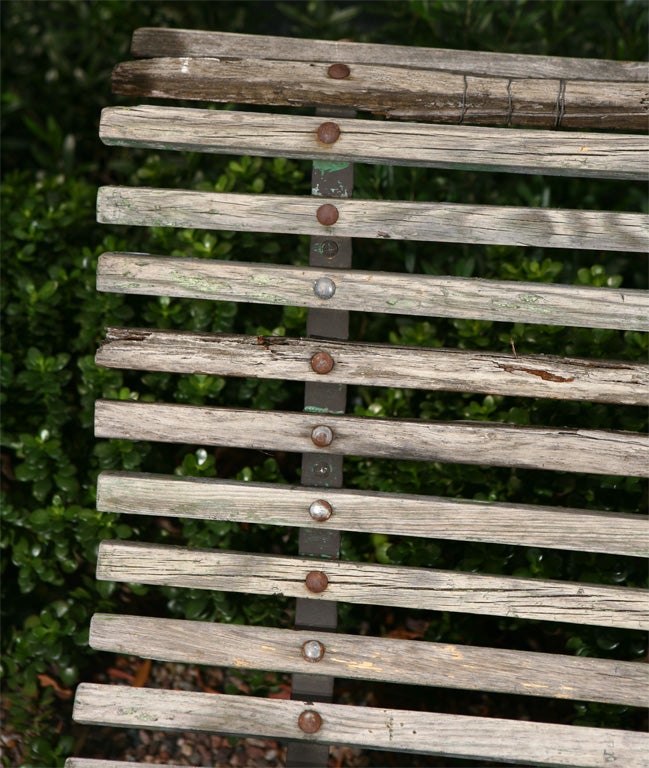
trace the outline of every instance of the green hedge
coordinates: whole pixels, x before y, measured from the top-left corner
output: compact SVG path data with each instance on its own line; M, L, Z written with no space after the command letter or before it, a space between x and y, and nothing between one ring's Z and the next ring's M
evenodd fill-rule
M99 226L93 221L97 185L112 183L214 190L309 194L309 165L301 162L105 149L97 138L99 111L106 104L126 103L110 95L109 74L113 64L127 57L132 29L157 25L548 54L638 59L646 58L647 6L642 2L289 2L3 2L2 6L3 60L2 305L3 633L3 681L8 705L6 731L15 735L15 746L3 756L3 764L60 765L73 746L68 691L104 663L87 649L88 623L93 611L145 612L206 620L291 625L291 601L94 581L97 543L107 537L248 550L294 552L297 537L271 527L185 521L164 528L152 520L96 512L94 505L96 474L105 467L298 483L299 465L297 456L95 440L92 434L93 402L100 397L301 410L303 387L276 382L96 369L92 358L106 326L127 324L208 331L304 335L306 311L296 308L239 307L229 303L143 298L97 293L94 286L97 256L105 250L127 250L208 258L306 263L309 241L297 237ZM347 487L629 511L644 510L647 486L638 480L502 469L350 458L344 463ZM358 241L353 248L356 267L592 285L646 287L646 271L637 256L530 249ZM478 173L357 166L356 196L643 211L647 198L642 184ZM343 537L343 558L630 585L646 583L644 565L636 559L555 552L525 548L352 535ZM411 345L495 349L646 360L647 338L641 334L474 321L377 317L352 317L353 339ZM497 397L352 387L349 410L361 415L484 420L515 423L641 430L647 425L641 409ZM530 648L531 638L563 652L632 659L647 653L640 633L519 621L426 615L426 639L459 642L512 642ZM569 705L564 720L629 727L638 721L636 711L591 705ZM341 627L352 632L363 622L378 634L404 619L402 615L342 606Z

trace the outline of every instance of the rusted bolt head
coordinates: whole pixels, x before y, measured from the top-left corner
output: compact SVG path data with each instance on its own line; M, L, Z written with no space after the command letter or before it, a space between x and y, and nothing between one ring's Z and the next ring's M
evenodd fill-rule
M305 585L308 590L313 593L320 593L326 590L328 583L328 578L325 573L318 571L310 571L305 578Z
M333 297L336 291L336 285L334 281L327 277L322 277L315 281L313 288L314 293L318 298L325 299L329 299Z
M331 240L326 240L322 245L322 254L326 257L332 257L338 254L339 249L338 245L335 241Z
M336 63L331 65L328 69L328 76L333 79L344 79L350 76L350 68L346 65L342 63Z
M332 429L325 425L318 425L312 429L311 436L312 442L319 447L324 447L330 445L334 437Z
M316 733L322 727L322 719L318 712L314 710L305 710L300 715L298 719L298 726L304 733L311 734Z
M335 143L340 136L340 128L335 122L323 122L317 130L317 137L320 142L329 145Z
M309 511L310 516L314 521L323 522L330 518L333 512L331 504L324 500L319 499L310 504Z
M325 653L325 646L320 642L316 640L311 640L304 643L301 650L303 658L307 661L314 663L320 661L323 657Z
M326 352L316 352L311 359L311 366L313 371L319 374L327 374L334 368L334 361L331 355Z
M316 215L318 222L324 226L330 226L335 224L339 217L339 210L332 204L327 203L320 206L317 211Z

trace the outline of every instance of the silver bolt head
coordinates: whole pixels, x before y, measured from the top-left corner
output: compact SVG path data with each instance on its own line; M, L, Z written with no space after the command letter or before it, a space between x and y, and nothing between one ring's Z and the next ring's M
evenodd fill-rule
M330 503L324 500L318 499L311 504L309 508L309 513L312 519L318 522L322 522L330 518L332 514L332 507Z
M323 658L325 652L325 648L323 644L316 640L306 641L302 646L302 655L306 661L317 662Z
M331 428L325 425L318 425L312 429L311 435L311 439L314 444L319 447L325 447L331 444L333 437L333 432Z
M333 280L327 277L322 277L314 282L313 290L316 297L323 299L329 299L333 297L336 291L336 285Z

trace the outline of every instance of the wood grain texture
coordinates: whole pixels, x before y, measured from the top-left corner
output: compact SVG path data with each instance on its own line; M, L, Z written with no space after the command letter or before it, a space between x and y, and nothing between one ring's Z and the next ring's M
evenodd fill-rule
M302 267L182 258L172 258L129 253L106 253L99 257L97 272L97 290L110 292L309 307L431 317L469 318L505 322L524 322L567 326L613 328L627 330L649 330L649 292L636 289L602 288L484 279ZM330 299L315 296L315 283L324 276L335 283L335 293Z
M332 226L321 225L316 218L317 211L324 201L318 197L216 193L183 190L118 187L101 187L98 192L97 205L98 219L101 223L298 234L308 235L503 245L646 252L649 245L649 216L645 214L503 206L348 199L334 200L339 215L338 221Z
M179 29L139 28L133 34L132 51L133 57L198 57L251 58L330 63L339 62L350 64L386 64L417 69L443 70L457 73L520 78L563 78L593 80L630 80L645 83L649 78L646 62L636 62L488 52L296 38Z
M245 554L220 550L204 550L126 542L104 541L100 544L96 578L103 580L305 598L375 605L397 606L424 610L468 613L635 629L649 629L649 603L646 590L536 579L529 579L399 566L391 566L322 559ZM305 586L305 577L312 571L322 571L328 576L328 585L322 593L311 593Z
M71 757L66 760L65 764L65 768L134 768L138 768L152 765L149 763L138 763L131 761L121 761L87 758ZM165 764L165 768L184 768L186 767L176 764Z
M119 615L95 614L91 623L90 646L94 649L173 662L288 672L419 685L604 702L643 707L649 705L649 666L641 663L588 658L386 638L289 630ZM314 639L319 640L325 647L324 656L317 662L307 661L302 654L302 645Z
M265 483L240 482L213 478L196 478L121 472L101 472L97 485L97 509L112 513L171 516L183 518L306 527L315 525L308 513L310 504L322 498L332 506L332 516L326 521L317 523L317 528L466 541L486 542L647 557L649 553L649 520L644 515L601 512L577 509L452 499L432 496L302 487Z
M646 136L634 135L521 130L470 126L449 126L414 123L397 123L335 118L341 133L335 144L325 145L317 138L317 130L324 118L316 117L140 105L132 107L116 107L103 109L100 126L100 137L106 145L155 148L159 149L354 162L544 174L584 177L645 180L649 174L649 148Z
M629 768L647 768L646 750L649 742L646 734L606 729L400 710L264 699L240 695L224 695L104 685L82 684L77 689L73 718L80 723L161 730L198 730L235 735L258 733L269 738L305 740L316 743L335 744L436 755L531 763L536 765L577 766L589 768L608 768L615 764ZM305 735L296 724L304 709L315 709L322 717L322 727L315 734Z
M95 361L100 367L332 383L466 392L640 405L649 405L649 364L626 361L566 358L546 355L515 355L506 353L358 343L321 339L215 334L136 328L107 328L105 339L96 354ZM312 356L322 352L329 353L335 364L328 374L315 373L311 365Z
M336 80L328 76L328 64L278 60L166 57L124 62L114 67L112 79L113 92L128 97L166 98L212 102L299 107L326 107L347 108L392 118L445 123L583 129L645 131L649 114L647 84L634 82L576 81L561 79L494 77L412 69L385 65L354 64L348 77Z
M286 451L446 462L630 476L645 476L649 471L649 436L630 432L611 432L585 429L535 428L483 422L434 422L287 412L103 400L98 400L95 412L95 435L99 437ZM312 429L324 424L333 431L333 439L328 446L318 448L311 440Z

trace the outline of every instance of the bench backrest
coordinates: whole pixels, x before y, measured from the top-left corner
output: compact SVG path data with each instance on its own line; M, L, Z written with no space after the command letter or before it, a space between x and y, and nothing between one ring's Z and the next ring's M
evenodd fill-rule
M647 665L613 659L334 633L337 602L643 630L648 626L647 591L632 587L338 560L341 531L646 557L649 552L648 520L637 514L343 488L343 456L352 456L638 477L648 474L648 441L644 434L591 428L536 427L502 424L345 416L347 384L639 405L649 403L648 364L517 353L360 343L348 340L349 311L603 329L649 331L648 295L641 290L352 269L350 238L438 242L645 253L648 217L637 213L447 203L353 199L353 162L624 180L646 179L649 159L645 136L584 130L646 128L647 70L640 64L268 38L147 28L134 33L134 61L116 67L115 92L130 96L317 108L316 116L150 106L107 108L101 119L101 137L108 145L313 159L313 194L309 197L115 187L100 189L97 214L103 223L311 235L309 266L182 258L134 253L104 253L97 273L101 291L309 307L306 338L191 333L156 329L110 328L96 358L101 367L305 381L305 409L299 413L144 402L98 401L96 409L97 437L302 452L302 486L105 471L98 481L98 508L112 512L284 526L300 529L298 557L108 541L101 544L97 574L103 580L297 597L296 630L97 614L90 629L92 647L155 659L292 672L294 701L82 684L76 696L75 719L86 723L262 735L288 740L291 765L325 765L329 744L538 765L647 766L647 736L634 731L330 703L334 677L640 706L647 705ZM390 122L356 116L357 111L427 122ZM96 764L74 758L69 766Z

